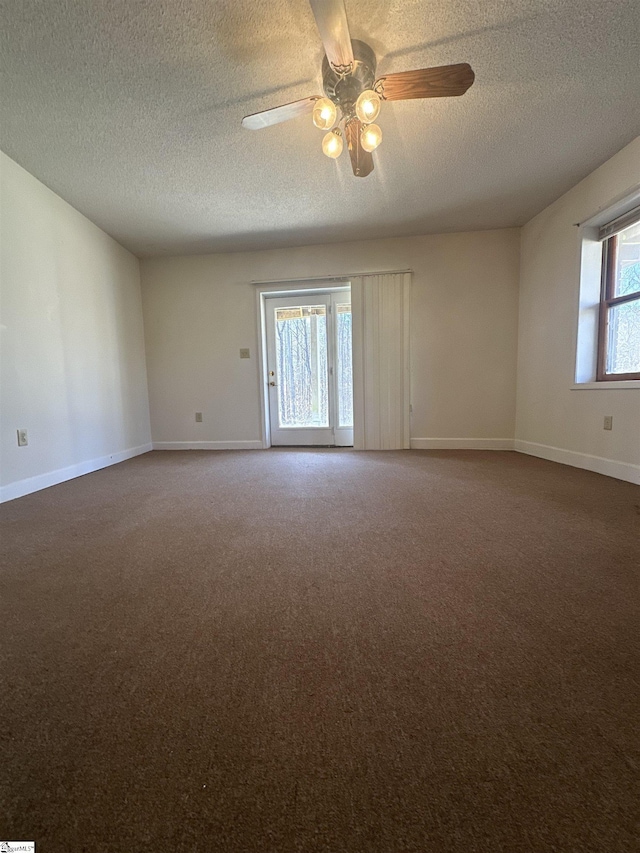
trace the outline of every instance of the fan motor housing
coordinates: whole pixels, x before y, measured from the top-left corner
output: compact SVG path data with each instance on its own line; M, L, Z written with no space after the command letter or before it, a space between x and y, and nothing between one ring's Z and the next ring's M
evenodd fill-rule
M326 94L336 105L340 107L345 116L353 115L355 111L355 102L362 91L372 88L375 81L376 57L370 46L361 41L353 39L351 43L354 57L354 64L349 73L342 75L336 72L329 63L325 55L322 66L323 80L323 87Z

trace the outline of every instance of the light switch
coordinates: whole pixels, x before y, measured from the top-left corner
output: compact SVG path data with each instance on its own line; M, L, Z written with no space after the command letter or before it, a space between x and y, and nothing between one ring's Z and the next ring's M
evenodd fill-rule
M195 415L195 421L198 423L202 423L203 421L203 417L202 412L196 412Z
M250 357L250 349L248 348L241 348L240 351L240 358L243 359L249 359Z

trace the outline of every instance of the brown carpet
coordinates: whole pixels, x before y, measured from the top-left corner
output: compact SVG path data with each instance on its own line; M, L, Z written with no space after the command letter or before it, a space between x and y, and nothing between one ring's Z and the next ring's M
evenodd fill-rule
M509 452L355 452L318 450L254 452L155 452L2 506L0 838L36 840L38 853L182 851L351 853L541 851L636 851L640 759L637 736L640 533L640 489L630 484Z

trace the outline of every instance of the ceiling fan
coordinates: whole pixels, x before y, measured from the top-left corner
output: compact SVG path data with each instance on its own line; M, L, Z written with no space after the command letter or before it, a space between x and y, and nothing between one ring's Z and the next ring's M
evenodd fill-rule
M328 131L323 139L322 150L328 157L337 158L342 152L344 144L340 122L343 126L354 175L364 178L374 170L372 153L382 141L382 131L375 122L383 101L459 96L464 94L474 81L475 75L469 64L463 63L388 74L376 79L376 57L370 46L361 41L350 38L344 0L309 0L325 51L322 67L323 86L326 97L313 96L244 117L241 125L248 129L257 130L311 113L315 126Z

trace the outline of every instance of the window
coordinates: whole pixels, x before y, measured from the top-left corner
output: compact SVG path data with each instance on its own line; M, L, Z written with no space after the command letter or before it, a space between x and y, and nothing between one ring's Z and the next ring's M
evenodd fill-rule
M603 242L602 283L599 318L597 381L640 379L640 209L636 210L600 228L599 237Z

